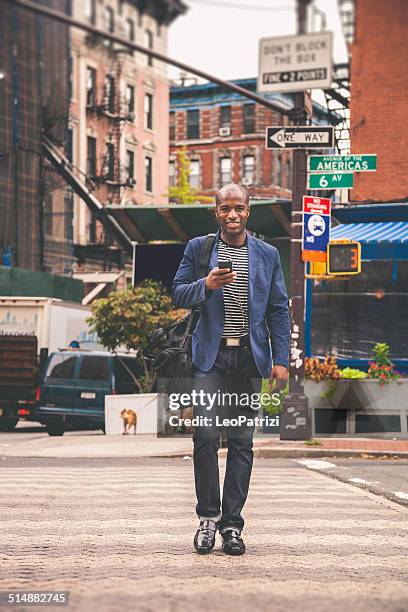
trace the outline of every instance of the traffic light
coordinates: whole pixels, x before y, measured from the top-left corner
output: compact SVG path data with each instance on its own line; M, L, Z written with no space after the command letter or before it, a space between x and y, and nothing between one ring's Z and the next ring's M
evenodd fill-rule
M359 242L347 240L339 240L337 241L331 241L327 247L327 273L330 275L344 275L346 276L361 273L361 246Z

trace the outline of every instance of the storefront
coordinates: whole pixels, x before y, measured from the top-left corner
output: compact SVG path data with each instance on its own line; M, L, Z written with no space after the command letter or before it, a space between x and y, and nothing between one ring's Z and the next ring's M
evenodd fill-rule
M378 341L389 344L391 358L397 370L407 376L408 370L408 204L364 205L333 210L333 218L338 224L332 227L331 240L348 239L360 241L362 249L362 273L345 280L306 280L305 352L307 356L323 357L327 355L334 355L340 368L349 367L367 370L370 361L373 357L373 347ZM330 434L363 435L406 436L408 423L408 386L405 378L382 386L375 380L359 380L343 381L332 386L308 381L307 392L313 413L314 431L315 435Z
M408 372L408 204L395 204L372 205L333 209L333 217L342 223L332 227L331 239L350 239L360 241L362 248L362 273L345 280L307 280L305 349L307 356L335 355L342 367L348 366L366 369L374 346L376 342L385 342L390 345L392 359L398 368Z

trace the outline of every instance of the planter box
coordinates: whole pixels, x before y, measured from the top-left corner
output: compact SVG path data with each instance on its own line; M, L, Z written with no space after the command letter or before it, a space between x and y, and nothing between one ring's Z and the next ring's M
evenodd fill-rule
M341 408L357 410L383 410L387 411L402 408L408 408L408 378L404 378L381 386L376 379L343 379L338 381L334 392L329 398L323 395L332 387L329 382L316 382L308 380L305 385L305 392L309 400L309 406L312 408Z
M361 433L387 433L399 432L407 434L408 408L408 379L404 378L381 386L376 379L360 379L340 380L336 383L335 390L328 398L325 394L331 387L330 382L320 382L306 381L305 392L309 400L309 406L312 412L315 433L348 433L352 434ZM332 414L325 412L331 410Z

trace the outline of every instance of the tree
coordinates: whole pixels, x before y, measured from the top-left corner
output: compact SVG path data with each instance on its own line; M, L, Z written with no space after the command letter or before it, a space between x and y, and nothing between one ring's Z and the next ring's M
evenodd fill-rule
M151 388L152 376L148 370L142 356L143 350L148 346L152 333L158 328L168 324L182 317L185 311L173 309L171 299L168 293L158 281L146 280L132 288L110 293L108 297L97 300L92 304L92 316L87 319L92 331L96 332L101 343L104 347L113 352L121 347L127 350L133 350L137 351L139 361L144 370L144 375L141 379L137 379L129 372L140 392L146 392Z
M198 201L201 202L212 202L212 197L198 195L199 191L198 189L192 188L189 182L190 170L190 163L185 146L178 149L177 162L177 180L176 185L169 187L168 195L170 199L175 201L180 204L193 204Z

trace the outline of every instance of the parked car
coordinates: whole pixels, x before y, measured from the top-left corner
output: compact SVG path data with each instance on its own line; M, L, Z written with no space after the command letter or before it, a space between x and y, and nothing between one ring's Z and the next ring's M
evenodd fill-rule
M99 351L86 351L70 349L52 353L48 358L43 371L40 385L37 391L37 403L34 413L34 419L46 425L49 436L62 436L66 429L87 428L105 430L104 410L104 400L106 395L136 393L137 389L134 379L142 375L142 369L135 356L127 353L115 354Z

